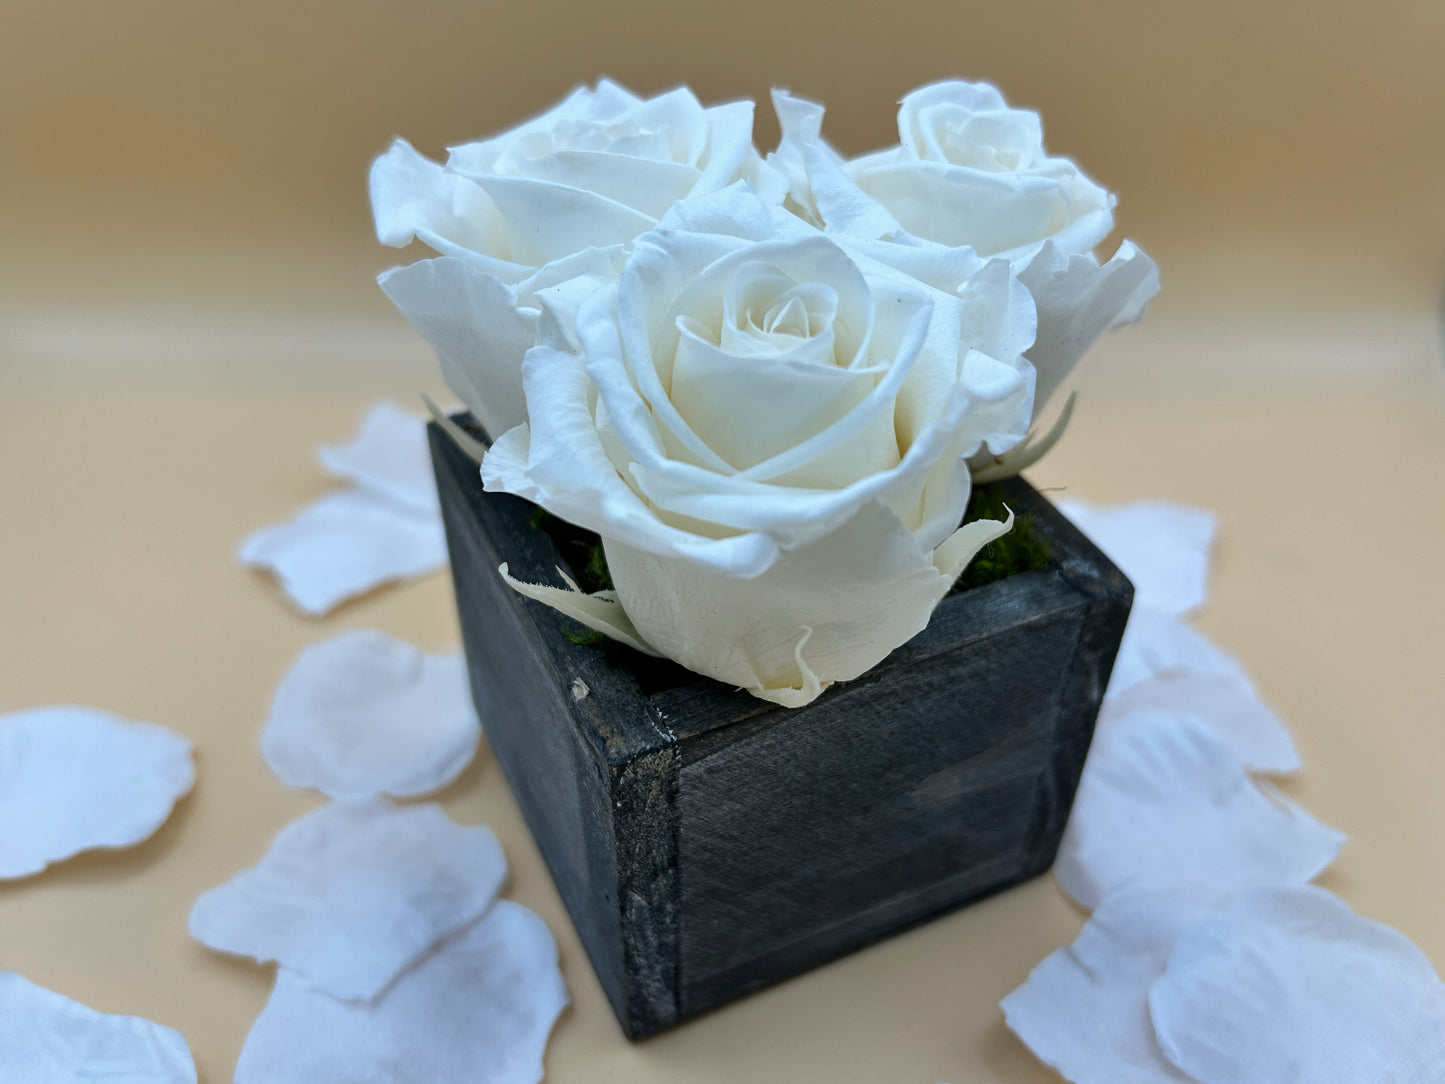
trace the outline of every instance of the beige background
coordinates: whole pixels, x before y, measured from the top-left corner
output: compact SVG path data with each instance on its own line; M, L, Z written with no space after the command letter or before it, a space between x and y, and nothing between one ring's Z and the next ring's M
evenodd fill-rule
M381 592L314 623L291 614L269 582L231 563L237 540L327 489L311 458L318 441L344 439L369 401L438 387L430 358L371 281L396 255L374 245L365 200L366 164L398 132L429 152L505 125L603 71L648 92L685 79L706 99L764 95L773 81L829 103L829 135L848 152L890 141L893 99L919 81L951 75L989 78L1045 116L1051 143L1121 194L1120 227L1160 260L1165 288L1146 324L1105 340L1080 373L1081 405L1070 436L1032 479L1098 501L1164 496L1217 509L1223 523L1213 604L1199 624L1243 659L1297 735L1308 769L1286 789L1354 840L1324 882L1362 912L1398 927L1445 967L1445 801L1439 651L1445 640L1445 578L1437 564L1445 522L1445 418L1437 306L1445 245L1445 8L1431 0L1379 3L842 4L586 4L89 2L0 1L0 712L54 702L86 702L175 727L198 742L199 787L153 840L127 854L84 856L29 881L0 887L0 965L106 1011L137 1013L182 1029L209 1084L224 1081L270 986L267 971L206 953L184 933L190 901L261 855L271 834L317 799L282 787L261 764L256 738L275 684L301 647L348 627L375 626L431 647L456 642L446 577ZM557 933L573 1000L547 1055L553 1081L1043 1081L1054 1079L1004 1030L995 1003L1083 920L1046 878L635 1046L621 1039L495 764L485 755L442 797L454 818L493 825L514 864L510 894L541 912ZM765 105L757 129L765 149L776 131Z

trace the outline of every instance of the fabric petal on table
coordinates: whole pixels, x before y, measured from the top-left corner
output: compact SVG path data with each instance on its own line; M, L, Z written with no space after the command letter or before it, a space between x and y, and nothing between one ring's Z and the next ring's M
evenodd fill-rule
M1180 934L1214 911L1171 893L1128 887L1103 901L1072 944L1057 950L1033 969L1026 982L1000 1002L1008 1026L1040 1060L1074 1084L1191 1084L1192 1079L1167 1061L1156 1039L1147 1004L1148 989L1161 976Z
M1278 1084L1283 1081L1335 1084L1390 1081L1402 1084L1439 1084L1445 1080L1445 987L1422 952L1398 931L1356 915L1342 901L1320 888L1303 886L1267 888L1241 897L1220 915L1206 920L1179 939L1162 977L1150 988L1149 1003L1157 1037L1167 1057L1203 1084Z
M1123 689L1106 701L1098 719L1098 728L1109 726L1138 710L1149 710L1177 716L1189 716L1202 723L1238 757L1248 771L1280 775L1300 772L1302 765L1290 733L1275 713L1256 698L1252 689L1233 675L1223 672L1199 672L1171 668Z
M219 951L280 963L295 980L339 998L373 998L442 938L471 922L488 910L508 873L501 847L488 827L459 827L435 804L397 808L379 800L333 803L298 819L279 833L262 862L198 898L190 916L190 931L199 942Z
M352 482L364 490L389 499L418 512L440 513L424 417L404 411L394 403L382 402L375 405L364 418L357 436L347 445L322 445L318 451L318 458L323 467L335 476Z
M269 569L277 576L285 593L303 613L320 617L347 598L360 595L392 580L420 577L447 566L448 558L442 523L438 514L417 512L365 490L348 490L325 496L286 523L264 528L251 534L241 545L237 555L242 564Z
M179 1032L138 1017L102 1013L35 984L12 972L0 972L0 1078L20 1084L94 1084L98 1081L116 1084L196 1084L197 1074L188 1044Z
M442 944L373 1004L339 1001L311 989L294 973L282 968L270 1000L250 1032L236 1068L235 1084L354 1084L359 1081L413 1084L465 1081L469 1084L535 1084L544 1077L543 1056L550 1031L568 1000L552 935L540 918L516 902L501 900L478 922Z
M1142 709L1099 731L1089 755L1055 868L1061 888L1089 910L1116 891L1134 885L1173 890L1201 900L1218 900L1266 883L1307 883L1333 861L1346 837L1318 821L1276 791L1250 781L1242 763L1221 740L1195 719Z
M1209 512L1161 501L1140 501L1112 507L1095 507L1076 500L1060 500L1057 507L1122 570L1135 586L1135 604L1181 616L1201 608L1206 602L1210 552L1216 529L1215 516Z
M149 838L169 816L176 802L191 790L196 777L190 740L154 724L128 721L112 714L87 707L62 706L41 708L0 715L0 871L0 879L27 877L49 865L93 848L126 848Z
M1233 656L1217 646L1178 617L1163 611L1136 605L1131 611L1109 683L1108 696L1116 695L1132 685L1166 670L1177 669L1228 675L1255 695L1253 683L1243 668Z
M460 654L427 654L412 645L375 630L355 630L307 648L278 687L270 718L262 734L262 749L268 765L283 782L296 787L313 787L334 798L364 797L384 793L405 798L436 791L457 777L476 753L482 731L471 702L465 661Z

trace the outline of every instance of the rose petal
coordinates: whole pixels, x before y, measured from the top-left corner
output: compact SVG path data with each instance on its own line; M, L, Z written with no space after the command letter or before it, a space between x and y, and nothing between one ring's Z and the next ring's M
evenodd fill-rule
M476 754L481 732L470 698L465 661L460 654L434 655L374 630L354 630L307 648L281 683L262 737L263 754L274 773L291 786L315 788L334 798L363 797L384 793L406 798L438 790L457 777Z
M704 110L708 125L708 142L704 159L697 163L703 172L691 191L693 195L706 195L719 191L731 184L742 174L748 159L757 157L752 145L752 132L755 109L753 101L746 100L721 104Z
M810 689L805 699L790 698L791 706L807 702L831 682L854 679L924 628L936 604L978 549L1009 526L985 520L962 528L955 539L939 547L938 560L948 562L942 569L889 510L870 501L834 531L808 545L784 553L777 563L755 579L740 579L686 559L662 557L605 538L607 562L628 617L644 640L686 667L769 699ZM696 621L696 613L707 613L707 621Z
M777 557L778 544L764 535L750 534L721 539L707 538L664 524L615 471L601 444L588 399L591 386L582 358L540 345L529 352L524 372L533 402L535 427L524 425L511 430L493 444L482 464L483 487L489 492L506 491L538 504L564 520L639 545L669 545L675 550L737 570L738 575L757 575ZM555 449L568 449L564 456Z
M673 203L687 195L698 182L702 174L697 168L684 162L641 158L607 151L574 149L557 151L525 162L519 172L525 178L587 191L638 212L654 221L664 214ZM616 237L615 241L626 241L627 237Z
M319 462L333 475L352 482L361 488L420 512L439 512L439 507L424 418L404 411L392 403L384 402L375 405L363 420L357 436L348 445L322 445L318 452Z
M530 272L530 266L509 260L504 225L493 202L477 185L418 154L405 140L397 139L389 150L373 162L370 175L370 196L378 239L384 244L401 248L416 238L443 255L462 259L508 283L516 281Z
M574 254L581 249L626 243L655 225L655 218L599 194L563 184L486 173L472 178L492 199L501 211L513 260L539 265Z
M196 1084L197 1074L189 1047L180 1032L138 1017L102 1013L32 983L13 972L0 972L0 1076L17 1084L92 1084L96 1081L111 1081L117 1084Z
M1038 335L1027 355L1039 374L1035 410L1039 412L1101 333L1140 320L1160 288L1158 268L1150 258L1130 242L1123 242L1113 257L1101 267L1089 252L1070 248L1069 238L1056 237L1042 248L1019 273L1020 281L1032 292L1038 307Z
M520 905L502 899L481 920L442 944L374 1004L339 1001L311 989L289 970L281 970L269 1002L249 1034L236 1068L235 1084L354 1084L358 1081L385 1081L389 1084L432 1084L461 1080L473 1084L534 1084L543 1078L543 1053L553 1024L568 1000L553 939L542 920Z
M1182 616L1202 608L1206 600L1210 553L1216 530L1216 519L1211 512L1162 501L1139 501L1111 507L1092 506L1078 500L1059 500L1056 506L1126 574L1135 587L1135 605Z
M1201 899L1216 899L1263 884L1310 881L1333 861L1346 837L1315 819L1272 788L1251 782L1238 758L1202 724L1190 717L1140 710L1099 731L1091 749L1055 868L1061 888L1088 909L1114 892L1131 885L1169 889Z
M1114 695L1165 670L1181 669L1226 676L1253 694L1254 685L1236 659L1173 614L1137 605L1131 612L1110 679L1109 695Z
M308 507L287 523L264 528L246 537L237 554L242 564L269 569L277 576L285 593L302 612L312 616L324 615L344 599L363 594L391 580L419 577L446 567L448 559L443 527L439 515L415 512L365 491L357 490L330 494Z
M1202 723L1236 755L1248 771L1270 774L1292 774L1303 767L1288 730L1269 707L1258 700L1249 686L1228 674L1172 669L1164 671L1106 698L1097 726L1104 728L1136 711L1154 711L1176 716L1188 716Z
M1162 974L1180 934L1213 911L1169 892L1128 887L1102 901L1071 946L1056 950L1033 969L1026 982L1000 1002L1007 1024L1041 1061L1075 1084L1190 1084L1192 1078L1180 1072L1163 1055L1150 1020L1147 999L1149 988Z
M383 290L410 323L435 350L446 384L494 438L527 418L520 368L524 355L537 339L537 309L521 306L516 292L497 278L455 258L441 257L391 269L377 279Z
M397 808L381 800L334 802L296 820L278 834L262 862L198 898L190 917L191 935L214 950L280 963L296 985L308 984L337 998L373 998L442 938L476 919L488 909L507 876L506 862L496 838L486 826L459 827L435 804Z
M1240 898L1221 915L1206 920L1179 939L1163 976L1150 988L1149 1005L1158 1039L1167 1057L1201 1084L1278 1084L1283 1081L1349 1084L1373 1080L1438 1084L1445 1079L1445 987L1422 952L1399 932L1354 914L1342 901L1318 887L1270 887Z
M175 803L191 790L196 776L188 739L150 723L131 722L92 708L64 706L41 708L0 715L0 853L0 879L27 877L87 849L130 847L150 837L168 817Z

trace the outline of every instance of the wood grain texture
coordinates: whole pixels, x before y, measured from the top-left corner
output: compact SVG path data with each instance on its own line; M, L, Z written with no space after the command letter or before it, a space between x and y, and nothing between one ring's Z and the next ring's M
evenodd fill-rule
M504 560L518 579L556 583L562 560L548 534L531 526L532 506L511 496L483 493L477 467L433 425L431 439L473 692L480 718L626 1035L639 1038L1031 877L1053 864L1131 601L1133 588L1117 569L1022 479L1009 484L1010 506L1032 517L1054 559L1053 566L948 597L927 628L860 679L834 687L804 709L786 710L689 672L629 652L578 645L567 639L568 618L507 588L495 570ZM579 700L571 690L579 677L589 692Z

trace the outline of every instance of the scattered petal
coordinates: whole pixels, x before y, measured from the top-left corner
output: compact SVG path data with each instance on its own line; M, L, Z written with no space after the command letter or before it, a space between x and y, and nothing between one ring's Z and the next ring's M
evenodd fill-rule
M318 452L319 461L333 475L352 482L364 490L389 499L418 512L439 513L439 505L426 432L426 420L387 401L375 405L363 420L357 436L347 445L323 445Z
M1095 507L1076 500L1060 500L1057 507L1118 565L1135 586L1135 604L1180 616L1199 609L1206 602L1209 558L1216 527L1215 517L1210 512L1161 501L1140 501L1112 507Z
M189 740L165 728L148 723L132 722L92 708L64 706L35 709L0 715L0 826L0 879L27 877L87 849L130 847L150 837L168 817L176 802L191 790L196 777Z
M191 912L190 927L193 937L216 950L280 963L295 985L309 984L337 998L373 998L440 940L486 912L506 878L506 862L496 838L486 826L459 827L435 804L397 808L381 800L332 803L302 817L281 831L261 863L202 895Z
M334 798L364 797L384 793L407 798L436 791L457 777L476 754L481 732L470 698L465 661L460 654L427 654L410 644L374 630L354 630L307 648L281 683L261 742L266 761L280 780L297 787L313 787Z
M277 575L285 592L302 612L315 617L326 613L342 601L393 580L419 577L445 567L448 559L442 523L438 514L416 512L364 490L351 490L330 494L308 507L289 522L257 530L242 543L237 558L246 565L268 568Z
M1168 892L1127 887L1101 903L1072 945L1057 950L1035 967L1024 984L1001 1001L1007 1024L1041 1061L1075 1084L1189 1084L1193 1079L1180 1072L1164 1057L1150 1021L1147 998L1150 987L1162 974L1180 934L1212 911Z
M1238 758L1202 724L1191 717L1140 710L1099 731L1091 749L1055 868L1062 889L1090 910L1112 893L1132 884L1169 889L1200 899L1218 899L1268 883L1308 882L1332 862L1346 837L1315 819L1272 788L1251 782Z
M41 1084L89 1084L96 1081L111 1081L117 1084L196 1084L197 1074L189 1047L181 1033L138 1017L102 1013L32 983L13 972L0 972L0 1066L5 1080Z
M1149 710L1174 715L1187 715L1206 725L1238 757L1248 771L1270 774L1292 774L1303 767L1289 731L1271 709L1256 698L1251 688L1230 674L1171 669L1129 686L1108 699L1099 716L1101 729L1137 711Z
M1164 974L1149 991L1149 1004L1158 1040L1168 1059L1203 1084L1276 1084L1282 1080L1330 1084L1383 1081L1437 1084L1445 1080L1445 988L1422 952L1398 931L1355 915L1342 901L1322 889L1300 886L1267 888L1241 897L1219 916L1208 918L1179 939Z
M543 1078L543 1056L549 1032L568 1000L553 939L544 922L523 906L502 899L481 920L439 946L374 1004L339 1001L312 990L290 970L279 971L274 992L248 1037L236 1068L235 1084L353 1084L358 1081L385 1081L389 1084L434 1084L441 1081L466 1081L470 1084L534 1084Z
M1234 679L1254 696L1254 685L1234 657L1214 644L1179 618L1166 612L1137 605L1131 611L1110 681L1109 694L1114 695L1138 682L1170 669L1185 669L1197 672L1224 674Z

